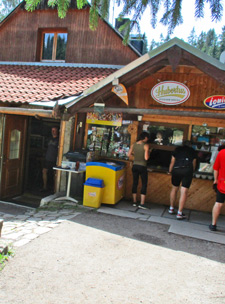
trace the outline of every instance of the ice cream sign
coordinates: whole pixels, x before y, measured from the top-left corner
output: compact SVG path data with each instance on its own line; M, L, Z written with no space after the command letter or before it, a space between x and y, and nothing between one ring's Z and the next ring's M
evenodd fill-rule
M215 96L211 96L205 99L204 102L205 106L210 108L213 109L217 110L221 110L225 109L225 96L223 95L213 95Z
M188 88L188 87L181 83L174 81L167 81L159 83L152 88L151 93L152 98L158 102L162 104L169 105L175 105L180 104L186 101L190 96L190 92Z

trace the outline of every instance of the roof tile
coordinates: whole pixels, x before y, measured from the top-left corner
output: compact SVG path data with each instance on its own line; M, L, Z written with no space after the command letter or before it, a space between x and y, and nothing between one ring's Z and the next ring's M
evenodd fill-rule
M29 103L35 100L41 101L42 100L51 100L62 95L67 96L75 95L82 92L86 89L115 72L115 69L111 68L66 67L44 66L18 65L4 65L0 65L0 102L17 103Z

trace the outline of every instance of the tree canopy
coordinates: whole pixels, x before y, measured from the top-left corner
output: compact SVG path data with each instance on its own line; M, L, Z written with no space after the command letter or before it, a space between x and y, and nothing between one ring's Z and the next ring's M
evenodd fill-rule
M183 22L182 13L182 0L115 0L115 4L120 8L121 8L120 17L129 16L130 20L119 29L125 31L128 37L132 29L137 28L140 32L139 22L145 10L150 9L149 18L149 23L154 29L159 22L168 27L168 34L172 34L174 29ZM195 18L204 18L205 3L209 3L212 21L220 21L223 15L223 11L222 0L195 0ZM103 18L107 17L112 0L91 0L90 19L90 28L93 30L97 30L99 14ZM57 6L59 18L63 18L65 17L71 1L76 1L77 8L81 9L88 3L87 0L48 0L48 5L53 7ZM28 11L33 11L42 0L26 0L26 7ZM163 17L158 21L157 18L159 10L163 10Z

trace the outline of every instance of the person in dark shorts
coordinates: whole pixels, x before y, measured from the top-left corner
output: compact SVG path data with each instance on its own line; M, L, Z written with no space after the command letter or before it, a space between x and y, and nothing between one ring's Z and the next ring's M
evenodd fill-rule
M212 224L209 225L209 229L212 231L217 231L217 221L221 211L221 209L225 200L225 147L224 145L218 148L219 152L216 159L213 167L214 171L214 181L213 185L216 190L216 201L212 210Z
M133 206L137 206L137 190L139 179L140 176L141 178L142 183L141 192L141 202L138 207L142 209L146 209L145 201L147 188L148 178L147 165L147 161L149 158L149 144L147 143L149 139L149 133L145 132L142 132L139 137L137 142L132 145L128 153L128 157L134 156L133 167L132 166L133 182L132 190L133 202Z
M47 149L45 157L44 166L42 172L43 183L43 187L42 191L47 191L48 189L48 187L53 187L54 181L53 167L57 165L56 164L58 154L59 136L59 132L57 127L52 127L51 130L52 138L49 140Z
M171 162L169 168L169 173L172 173L172 177L171 179L172 183L172 187L170 195L170 207L168 211L170 214L174 214L174 206L177 196L178 190L181 184L179 203L178 211L176 215L177 219L181 220L186 218L182 211L187 198L187 193L192 181L194 171L196 166L197 154L195 150L191 146L191 142L186 140L182 146L176 148L172 155Z

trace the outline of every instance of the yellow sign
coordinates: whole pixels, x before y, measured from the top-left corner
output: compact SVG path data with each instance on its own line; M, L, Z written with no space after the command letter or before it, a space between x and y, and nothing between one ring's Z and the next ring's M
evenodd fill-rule
M127 91L124 85L120 84L117 85L112 88L112 92L113 92L119 97L128 105L128 98Z
M90 124L95 124L113 126L121 126L122 124L122 114L120 113L103 113L101 114L97 112L92 112L94 113L89 112L87 115L86 122Z

